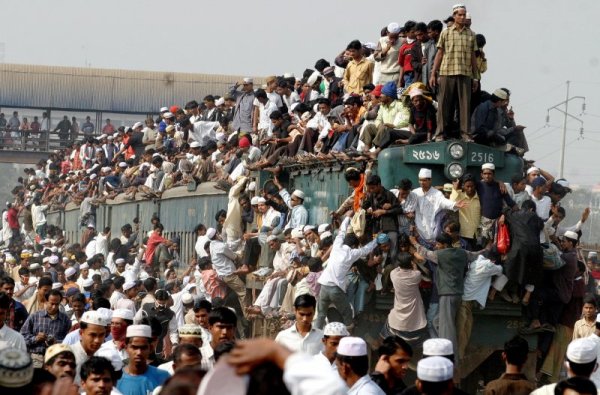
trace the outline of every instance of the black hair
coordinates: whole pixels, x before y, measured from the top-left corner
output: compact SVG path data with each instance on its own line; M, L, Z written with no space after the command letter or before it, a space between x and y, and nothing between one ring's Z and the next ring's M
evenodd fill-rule
M446 392L450 383L452 379L449 380L440 382L431 382L419 380L422 386L422 393L425 394L440 394Z
M478 49L482 49L486 44L486 39L484 35L482 34L476 34L475 37Z
M406 252L402 252L397 255L397 261L400 268L407 269L411 269L412 267L412 257L410 253Z
M208 95L203 98L203 101L210 101L214 102L215 101L215 97L212 95Z
M360 178L361 174L358 170L352 169L348 170L346 170L344 174L346 181L360 181Z
M214 349L214 354L215 362L219 362L217 361L225 354L227 354L232 351L235 346L235 342L231 341L220 342Z
M357 236L353 233L347 233L344 238L344 244L352 248L354 248L358 246L359 244L359 240Z
M436 238L436 241L439 243L444 244L450 246L452 243L450 236L444 233L440 233Z
M157 290L154 295L156 300L164 301L169 299L169 295L167 291L163 289L159 289L161 290Z
M283 116L281 112L282 111L276 110L272 112L269 117L270 117L271 120L278 120L283 119Z
M316 70L322 73L324 69L331 66L330 62L324 59L320 59L318 60L317 60L314 66Z
M249 374L249 380L246 394L259 395L268 395L273 394L286 395L290 393L283 380L283 370L270 361L266 363L263 363L255 367Z
M398 336L393 335L385 338L382 343L379 347L378 352L380 356L384 355L389 356L395 354L398 349L401 349L411 357L413 356L413 351L411 346L403 339Z
M525 176L522 174L516 174L511 177L511 184L517 184L525 180Z
M308 259L307 266L308 267L310 272L319 272L323 270L322 264L322 260L320 258L316 257L312 257Z
M200 270L207 270L209 267L211 263L210 257L206 256L205 257L201 257L198 261L198 266Z
M84 381L92 374L96 374L100 375L107 371L108 371L110 375L113 382L115 381L115 374L114 369L110 361L106 358L102 357L92 356L80 366L80 376L82 381Z
M226 307L219 307L212 310L209 314L209 325L213 325L217 323L221 323L233 325L235 327L237 324L237 316L233 311Z
M2 286L5 284L9 284L13 286L15 286L15 282L13 278L8 276L9 275L5 275L0 278L0 286Z
M317 104L324 104L328 106L329 107L331 107L331 100L327 98L320 98L318 99L317 100Z
M409 191L412 190L413 185L412 181L406 178L404 179L402 179L399 184L399 189L404 191L409 190Z
M221 216L225 216L225 218L227 214L226 210L222 209L220 209L215 215L215 220L218 221Z
M381 185L381 179L378 175L372 174L367 178L366 184L372 186L377 185Z
M146 278L143 282L144 287L148 293L149 293L153 292L156 288L157 284L157 280L154 278L152 277Z
M420 22L415 25L415 30L419 32L427 32L427 24L423 23L425 22Z
M95 310L97 310L100 308L104 308L109 309L111 308L109 300L103 297L99 296L93 299L92 302Z
M294 308L296 309L301 308L309 308L311 307L316 308L316 298L313 296L309 294L302 294L295 298L294 304Z
M62 294L59 290L53 289L52 289L46 293L45 296L45 300L48 301L51 296L58 296L62 301Z
M451 219L444 223L444 228L450 228L448 229L452 232L460 232L460 224L458 221Z
M405 22L404 26L404 30L407 32L415 28L417 24L415 21L409 20Z
M597 389L593 381L589 379L582 377L575 376L559 382L556 385L554 392L554 394L563 395L565 391L569 389L576 392L580 394L597 394Z
M74 294L71 299L71 303L76 302L80 302L84 304L85 306L86 300L86 296L82 293L76 293L78 294Z
M589 294L584 297L583 302L584 306L586 304L591 304L595 307L597 307L597 301L595 295Z
M27 275L30 273L29 269L24 267L22 267L18 269L18 273L20 276Z
M517 335L515 336L504 344L504 353L505 353L507 362L512 365L521 366L525 364L529 350L529 346L527 341L523 338Z
M0 309L8 309L10 308L11 298L4 292L0 292Z
M359 377L365 376L368 372L369 364L367 355L361 356L347 356L341 355L336 353L336 359L341 362L346 363L350 366L351 370Z
M360 51L362 47L362 45L360 41L358 40L353 40L347 45L346 50L355 50Z
M255 93L255 98L260 98L267 99L267 95L265 90L263 89L257 89Z
M182 355L192 356L196 356L201 357L201 353L199 348L192 344L186 343L177 345L173 351L172 357L174 364L180 364Z
M119 289L123 286L125 282L125 278L121 276L119 276L114 279L113 283L115 287L115 288Z
M201 223L197 225L196 226L193 231L195 232L193 233L196 233L200 230L206 230L206 226L203 224Z
M38 290L40 287L47 286L52 286L52 279L47 277L42 277L39 279L38 286Z
M536 212L536 203L529 199L522 202L521 207L521 209L526 211L530 210L534 212Z
M597 358L588 363L581 364L570 361L567 356L567 360L569 363L569 369L573 372L574 376L579 376L588 377L592 374L596 367Z
M205 299L200 299L194 303L193 311L206 310L209 314L212 310L212 306L211 302Z

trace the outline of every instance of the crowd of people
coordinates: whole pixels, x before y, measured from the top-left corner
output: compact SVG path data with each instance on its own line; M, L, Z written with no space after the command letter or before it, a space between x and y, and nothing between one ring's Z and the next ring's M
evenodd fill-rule
M84 140L76 142L68 116L57 130L66 146L24 173L2 215L0 298L0 386L3 394L26 393L150 394L277 393L308 394L461 394L458 384L475 319L473 312L498 299L522 309L525 323L520 335L507 339L502 356L507 371L486 385L486 394L596 393L600 327L593 274L597 268L594 253L587 262L578 243L590 210L585 209L574 226L563 226L566 213L560 202L570 191L568 182L530 164L506 183L495 178L495 165L486 162L477 175L468 174L444 186L432 186L432 169L422 167L416 180L401 179L393 189L386 189L373 168L378 152L392 145L425 143L455 138L493 146L512 155L523 155L528 149L522 126L515 123L508 88L482 92L480 81L487 68L484 36L474 33L465 6L457 4L445 21L392 23L383 28L378 44L352 42L330 63L322 58L299 79L290 74L265 78L265 88L255 89L252 78L245 78L222 97L206 96L201 104L195 101L160 109L160 116L124 128L104 127L102 136L86 132ZM182 185L191 191L207 180L228 193L228 203L216 215L214 224L198 224L195 229L194 259L182 261L179 240L165 238L159 215L152 216L152 231L142 234L137 218L114 234L111 228L96 229L96 207L119 195L132 200L139 196L156 199L167 189ZM279 178L287 164L329 159L354 164L343 169L351 194L331 215L331 222L318 224L310 218L305 191L287 189ZM393 305L377 339L363 337L358 328L375 298L393 298ZM62 210L68 202L80 207L81 240L67 240L62 229L46 222L47 210ZM254 321L278 322L275 339L249 339ZM272 188L261 190L251 172L262 169L273 172ZM531 348L536 348L536 378L523 374ZM260 284L257 297L250 296L249 283ZM409 370L416 370L416 382L408 382Z

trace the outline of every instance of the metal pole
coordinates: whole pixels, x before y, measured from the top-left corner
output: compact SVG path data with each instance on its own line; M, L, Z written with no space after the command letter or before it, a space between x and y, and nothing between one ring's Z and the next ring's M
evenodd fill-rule
M566 139L567 125L568 104L569 102L569 91L570 81L566 81L567 91L564 116L563 129L561 149L561 153L559 169L559 178L563 178L564 168L564 163Z

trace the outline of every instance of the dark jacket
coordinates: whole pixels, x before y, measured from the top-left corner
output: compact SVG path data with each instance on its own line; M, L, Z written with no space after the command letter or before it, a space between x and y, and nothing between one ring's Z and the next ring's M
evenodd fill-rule
M386 214L376 218L368 214L367 217L368 224L374 233L380 232L397 232L398 228L398 215L402 214L403 211L398 200L394 194L382 187L381 193L377 194L367 193L361 207L366 210L371 207L373 211L379 209L383 209L384 204L388 203L392 206L390 209L386 210Z

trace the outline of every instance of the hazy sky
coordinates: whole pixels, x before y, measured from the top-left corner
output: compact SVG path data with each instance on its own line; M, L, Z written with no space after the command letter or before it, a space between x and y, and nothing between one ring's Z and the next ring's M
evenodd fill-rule
M455 1L425 0L411 1L305 0L301 2L256 0L204 1L111 0L97 1L67 0L5 1L2 8L8 12L0 25L0 43L4 44L3 62L11 63L149 70L258 75L281 74L288 71L299 74L321 57L331 60L353 39L375 42L382 27L393 21L445 19ZM506 0L502 1L467 1L466 5L473 18L473 30L487 37L488 72L483 75L483 88L489 91L505 86L513 92L513 107L519 124L526 125L532 151L526 156L556 175L558 170L563 115L555 111L551 113L549 127L545 127L546 109L566 99L565 80L571 80L571 95L586 96L587 112L581 116L581 102L571 101L570 112L584 120L584 138L578 140L580 125L575 121L569 121L565 175L572 183L595 184L600 180L600 168L593 159L600 153L600 47L598 40L600 29L597 18L600 13L600 1Z

